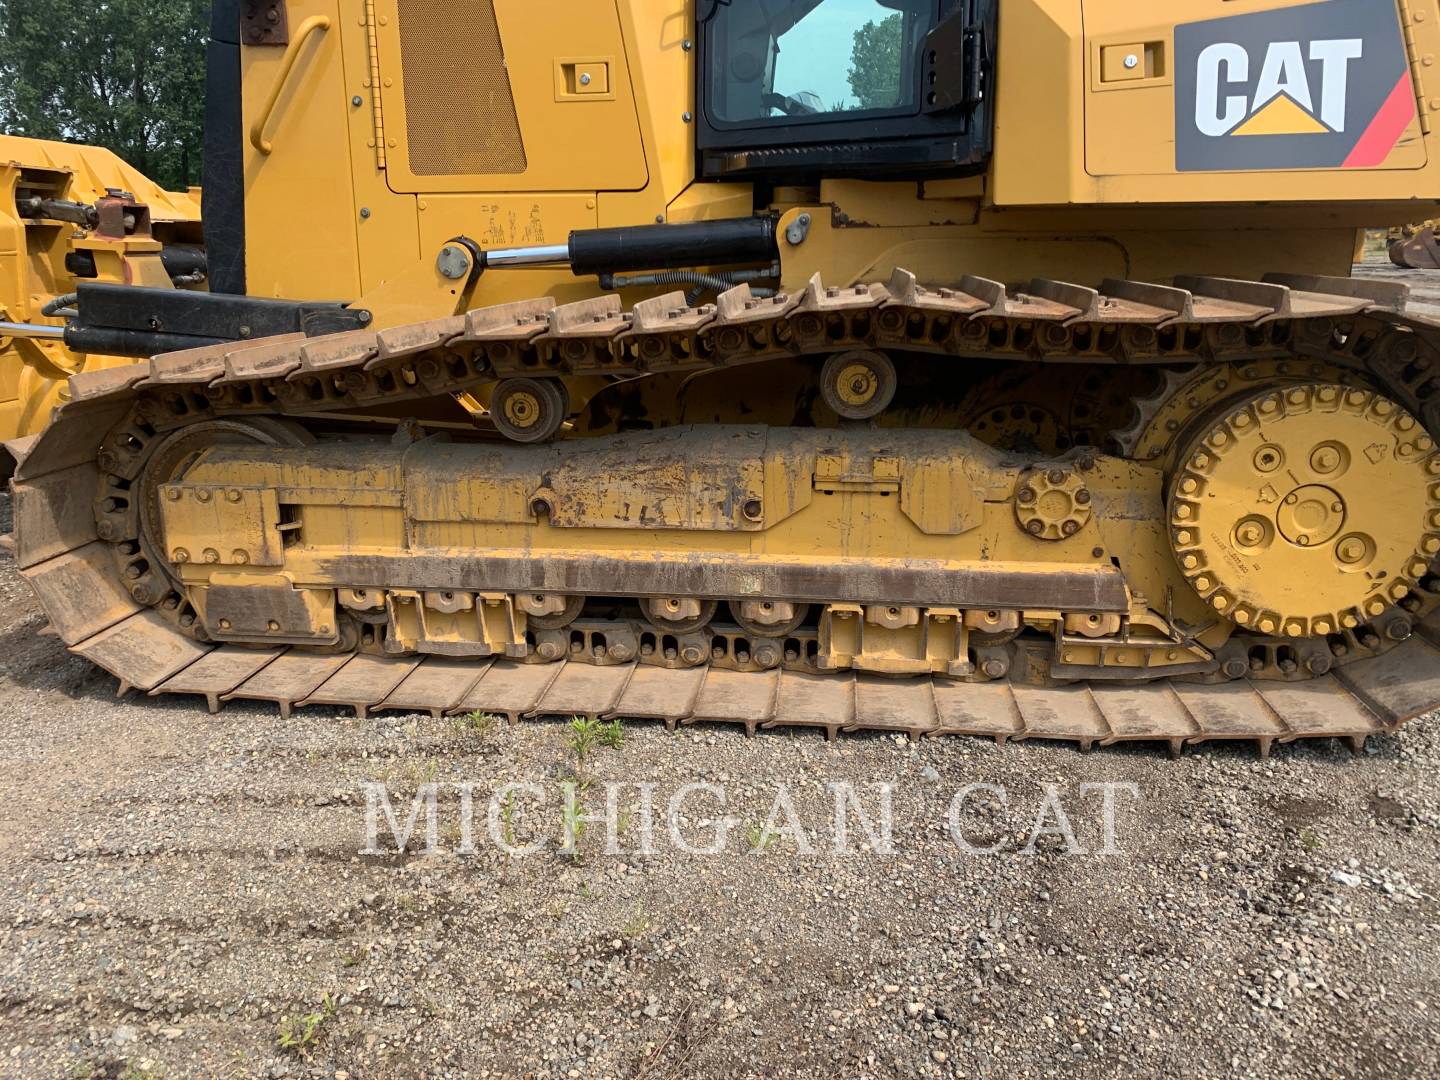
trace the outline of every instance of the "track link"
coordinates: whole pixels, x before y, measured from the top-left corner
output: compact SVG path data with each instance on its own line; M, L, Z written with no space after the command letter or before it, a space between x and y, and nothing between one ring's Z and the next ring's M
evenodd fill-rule
M706 370L775 358L869 348L1019 360L1168 365L1316 361L1364 373L1435 432L1440 429L1440 326L1403 315L1405 287L1346 279L1275 277L1262 282L1180 277L1174 287L1110 280L1097 289L1043 280L1014 296L997 283L966 277L956 289L927 290L901 270L888 283L827 288L816 278L803 293L758 300L742 285L709 307L690 308L679 293L643 302L626 313L615 296L558 307L546 299L415 325L315 339L280 339L160 356L147 364L80 375L45 433L15 444L15 557L65 644L119 678L122 690L202 695L213 709L233 699L378 710L652 718L671 724L735 721L749 730L787 725L925 735L964 734L1011 740L1047 737L1089 745L1148 740L1171 747L1213 740L1246 740L1262 748L1303 738L1341 737L1356 745L1440 705L1440 627L1429 615L1408 640L1305 681L1271 681L1030 684L1006 679L976 682L798 671L733 672L709 664L676 669L636 662L609 664L312 653L296 648L217 647L193 634L193 614L166 583L139 544L138 511L125 497L152 439L201 420L350 413L473 390L521 374L628 376Z

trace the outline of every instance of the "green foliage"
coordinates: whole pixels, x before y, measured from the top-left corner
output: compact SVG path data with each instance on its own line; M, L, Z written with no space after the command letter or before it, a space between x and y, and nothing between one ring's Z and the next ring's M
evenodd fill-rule
M588 755L601 739L603 725L598 719L575 716L569 723L567 742L575 754L582 767Z
M617 750L622 748L624 743L624 735L621 719L617 717L602 725L600 739L602 745L609 749Z
M306 1058L319 1039L325 1025L337 1015L338 1008L334 999L328 994L322 999L320 1011L296 1017L283 1017L277 1026L276 1032L277 1042L280 1049Z
M0 0L0 128L11 134L105 146L164 187L181 190L200 181L210 0Z
M904 32L903 16L898 12L878 22L870 21L855 32L849 78L851 89L861 109L894 108L900 101L901 55Z
M781 834L770 831L766 825L750 822L745 825L745 834L752 854L763 854L779 839Z

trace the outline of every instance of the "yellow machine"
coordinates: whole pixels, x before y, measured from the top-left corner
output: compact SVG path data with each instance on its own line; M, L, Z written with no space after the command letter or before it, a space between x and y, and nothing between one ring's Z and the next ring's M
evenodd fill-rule
M1437 235L1437 221L1428 220L1420 223L1391 228L1387 236L1389 257L1395 265L1406 268L1421 269L1440 269L1440 239Z
M1357 228L1434 214L1440 194L1437 0L1002 0L294 0L217 7L205 158L210 294L82 282L71 345L154 359L79 376L47 431L15 446L16 557L66 645L143 691L382 709L607 716L1073 740L1077 742L1364 739L1440 704L1440 579L1439 326L1406 315L1404 286L1348 279Z
M67 398L66 379L78 372L134 362L125 356L82 355L67 347L62 339L65 312L79 280L108 280L120 283L192 287L204 281L198 192L174 193L164 191L106 149L0 135L0 324L0 439L35 434L48 422L52 408ZM143 279L136 274L150 264L132 261L132 256L165 251L162 273Z

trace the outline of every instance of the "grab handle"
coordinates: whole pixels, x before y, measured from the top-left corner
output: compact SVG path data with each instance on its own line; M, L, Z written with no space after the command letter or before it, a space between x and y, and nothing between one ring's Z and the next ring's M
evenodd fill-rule
M282 92L288 81L302 49L312 34L330 29L331 21L327 15L315 15L303 21L294 34L282 60L280 73L261 111L260 117L252 127L250 133L250 140L255 149L265 155L271 154L274 148L272 141L265 138L264 133L272 117Z

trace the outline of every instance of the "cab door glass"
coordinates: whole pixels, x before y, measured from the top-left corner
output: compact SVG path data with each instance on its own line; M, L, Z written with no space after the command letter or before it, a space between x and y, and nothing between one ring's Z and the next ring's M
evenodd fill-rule
M930 0L753 0L719 7L715 16L716 65L713 74L712 120L732 124L816 122L866 112L916 112L918 91L916 68L921 38L930 25Z

